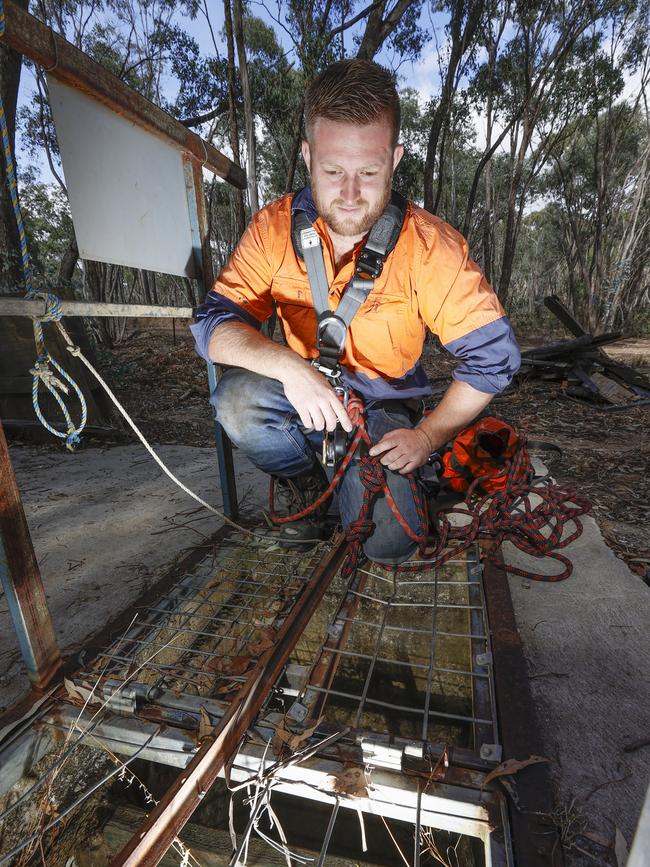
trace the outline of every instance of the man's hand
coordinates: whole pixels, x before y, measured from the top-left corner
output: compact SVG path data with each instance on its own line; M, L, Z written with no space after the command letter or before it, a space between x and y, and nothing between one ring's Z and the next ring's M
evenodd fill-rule
M352 432L353 426L345 408L334 390L322 374L297 356L296 363L288 364L281 380L287 398L296 410L304 427L308 429L333 431L339 421L346 432Z
M405 474L413 471L426 463L430 454L436 452L465 427L488 405L493 395L480 392L465 382L453 380L438 406L413 429L398 429L387 433L368 451L371 456L381 456L381 463L389 469Z
M410 473L426 463L433 450L427 434L420 428L409 429L402 428L387 432L369 451L370 456L380 456L381 463L389 469L404 474Z
M347 432L352 432L353 425L343 405L325 377L312 367L309 362L287 347L273 342L246 323L227 321L217 326L211 338L209 348L210 359L218 363L242 367L256 373L279 380L282 384L287 398L297 411L302 425L308 429L333 431L339 421Z

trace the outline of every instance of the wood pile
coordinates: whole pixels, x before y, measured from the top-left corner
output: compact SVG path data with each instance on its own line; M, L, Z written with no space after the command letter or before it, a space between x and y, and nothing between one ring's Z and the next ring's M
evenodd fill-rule
M522 363L518 376L549 381L564 381L567 396L608 404L607 409L624 409L642 405L650 405L650 379L627 365L614 360L600 348L623 338L621 333L607 333L595 336L588 333L563 303L555 296L547 296L544 301L545 305L575 337L522 352Z

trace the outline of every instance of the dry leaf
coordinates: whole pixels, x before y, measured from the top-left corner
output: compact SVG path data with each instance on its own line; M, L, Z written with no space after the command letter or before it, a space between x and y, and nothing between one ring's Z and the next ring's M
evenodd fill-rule
M238 690L242 685L242 684L236 681L233 681L218 687L214 692L215 695L225 695L233 692Z
M81 685L74 684L71 680L64 678L64 685L69 697L82 703L97 704L101 704L101 700L99 696L95 694L94 689L85 683Z
M627 843L622 833L618 827L616 827L615 834L615 852L617 867L624 867L627 862L629 854Z
M362 766L350 766L344 768L336 774L328 776L325 781L326 785L329 790L342 795L348 795L352 797L368 797L370 783Z
M247 649L252 656L258 656L265 651L275 645L277 638L277 631L269 627L257 629L255 633L256 640L253 641L249 644Z
M293 732L287 726L285 717L280 722L276 729L271 745L273 752L276 756L281 756L285 748L293 752L299 749L307 739L311 737L321 721L320 719L310 726L297 733Z
M262 609L255 613L253 617L253 624L257 627L264 627L272 625L277 617L277 613L269 608L265 609Z
M224 674L230 676L239 676L245 673L251 666L252 662L249 656L237 656L233 657L225 656L223 657L214 657L207 659L204 664L204 668L214 672Z
M491 771L484 780L483 787L495 778L507 775L513 775L524 768L533 764L550 762L549 758L538 756L530 756L529 758L521 760L510 759L503 762Z
M208 736L212 735L214 728L211 722L210 716L204 707L200 705L200 715L198 735L198 739L199 741Z

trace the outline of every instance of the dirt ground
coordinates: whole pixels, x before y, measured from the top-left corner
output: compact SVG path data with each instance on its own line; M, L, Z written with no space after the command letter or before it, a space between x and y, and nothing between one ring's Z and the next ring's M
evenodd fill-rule
M568 397L561 383L516 380L513 386L494 400L490 410L533 439L553 442L563 450L561 455L551 452L543 456L561 485L572 488L591 499L593 513L610 547L642 578L650 571L650 503L646 481L650 475L650 406L612 413L604 407ZM185 329L177 328L175 340L169 330L158 329L135 331L117 348L102 351L101 369L105 371L118 396L148 437L159 443L209 447L214 443L212 419L207 398L207 375L205 365L194 353L193 344ZM632 339L619 342L608 350L613 356L650 375L650 340ZM434 399L442 395L454 365L453 359L439 347L428 345L425 360L434 390ZM523 346L543 343L543 337L525 341Z

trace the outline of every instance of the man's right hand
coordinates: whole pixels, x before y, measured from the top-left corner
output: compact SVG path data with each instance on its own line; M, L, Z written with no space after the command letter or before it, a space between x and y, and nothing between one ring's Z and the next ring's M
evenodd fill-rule
M304 427L308 429L333 431L339 422L348 433L352 431L353 425L342 402L326 378L307 362L297 356L291 360L281 378L286 397L296 410Z
M324 376L312 367L310 363L286 346L275 343L246 323L235 321L227 321L217 326L210 340L209 349L210 358L216 363L241 367L262 375L277 379L282 383L287 398L296 410L304 427L308 429L333 431L339 421L346 432L352 432L353 425L341 401Z

